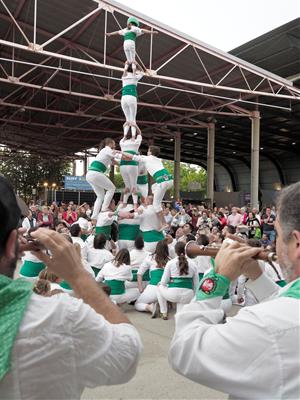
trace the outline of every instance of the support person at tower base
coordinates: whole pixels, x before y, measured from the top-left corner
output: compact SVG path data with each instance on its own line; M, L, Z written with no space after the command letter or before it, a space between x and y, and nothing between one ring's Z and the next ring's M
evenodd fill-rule
M277 232L276 252L281 266L285 272L289 284L281 288L272 281L263 273L254 257L262 249L253 248L241 243L224 243L215 260L217 268L201 281L194 302L183 307L182 311L176 315L176 330L170 347L169 358L170 363L177 372L201 384L230 394L230 398L241 399L300 399L300 348L299 344L300 328L300 182L283 189L278 200L278 214L275 224ZM234 318L228 318L226 323L222 324L224 314L220 307L222 298L228 289L230 282L238 278L242 273L249 278L247 286L261 303L242 309Z

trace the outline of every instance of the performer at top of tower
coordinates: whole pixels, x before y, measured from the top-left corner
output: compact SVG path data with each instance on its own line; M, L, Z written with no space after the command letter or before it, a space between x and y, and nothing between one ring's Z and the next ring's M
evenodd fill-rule
M124 37L124 42L123 47L126 57L127 62L133 64L133 71L135 74L136 66L135 56L136 52L135 43L137 37L143 34L158 34L158 32L145 29L139 29L140 22L134 17L132 16L127 19L127 27L123 29L113 32L107 33L106 36L120 35Z

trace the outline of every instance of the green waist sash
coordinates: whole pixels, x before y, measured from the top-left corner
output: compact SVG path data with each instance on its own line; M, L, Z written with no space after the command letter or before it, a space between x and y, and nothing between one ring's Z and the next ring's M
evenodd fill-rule
M141 185L146 184L148 184L148 176L146 175L141 175L139 176L138 176L137 180L137 184Z
M134 282L137 282L137 274L138 270L137 269L133 269L135 270L132 270L132 280L130 281Z
M95 160L94 160L89 167L89 170L105 173L103 172L106 172L107 168L102 162Z
M95 277L97 277L98 274L100 270L100 268L92 266L91 267L94 272Z
M150 273L148 269L143 275L142 277L142 281L150 281Z
M193 289L193 279L190 277L173 277L175 278L171 278L170 282L168 283L168 287L171 288L180 288Z
M107 240L109 240L111 236L111 225L108 225L104 226L96 226L95 232L97 236L97 234L104 234L106 236Z
M164 239L164 237L163 233L155 230L150 230L152 231L142 231L142 235L144 240L144 242L156 242L160 241Z
M129 160L121 160L120 164L120 168L122 166L129 165L134 166L138 166L138 162L133 160L127 161ZM133 155L137 155L137 152L130 150L126 150L128 151L124 151L124 153L132 154Z
M34 262L27 260L25 260L20 270L20 275L27 277L35 277L39 275L40 271L41 271L45 268L45 264L41 262Z
M229 293L229 287L228 287L225 293L222 298L224 300L226 300L230 298ZM215 273L216 267L215 263L215 259L211 257L210 260L211 264L213 268L214 273ZM203 277L206 278L206 277L207 276Z
M300 278L298 278L288 289L281 294L280 293L280 297L291 297L296 299L300 299Z
M87 234L83 234L80 236L83 241L85 242L87 240L88 236Z
M62 289L72 290L72 288L67 281L63 280L65 281L63 281L60 283L60 287L64 288Z
M124 36L124 41L127 40L137 41L136 40L136 33L132 32L133 31L129 31L125 33Z
M111 289L111 295L120 295L125 293L125 283L124 281L116 280L105 280L104 283L108 285Z
M161 280L164 270L165 269L155 269L150 271L150 280L149 284L151 285L155 285L156 286Z
M140 226L138 225L129 224L123 223L119 223L119 240L124 240L135 241L136 238L139 234L140 230Z
M166 169L161 169L163 170L156 171L153 176L153 177L156 182L157 183L161 183L167 181L173 180L173 178Z
M133 84L129 85L127 85L122 87L122 96L128 95L133 96L137 98L138 94L137 93L137 86Z
M283 287L287 285L287 282L284 280L280 280L276 281L276 284L281 287Z

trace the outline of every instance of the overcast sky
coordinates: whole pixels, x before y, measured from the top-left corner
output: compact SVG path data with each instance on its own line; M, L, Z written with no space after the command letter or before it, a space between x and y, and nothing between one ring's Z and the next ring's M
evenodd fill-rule
M300 16L300 0L116 0L127 6L143 13L151 17L224 51L228 51Z

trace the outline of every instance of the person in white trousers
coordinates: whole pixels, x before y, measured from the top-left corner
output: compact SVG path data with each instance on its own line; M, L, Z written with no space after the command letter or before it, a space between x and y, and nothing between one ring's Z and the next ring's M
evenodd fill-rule
M86 178L87 182L91 185L97 197L94 204L93 213L91 217L92 220L96 220L100 211L108 211L110 203L114 195L115 189L115 185L111 181L105 174L106 171L118 156L115 152L115 144L114 140L110 138L105 138L101 144L100 150L96 158L91 164L87 173Z
M129 288L133 287L137 288L138 286L137 277L137 273L139 269L139 268L143 263L150 255L150 253L144 249L144 241L142 237L143 236L138 236L135 240L134 244L134 248L130 251L130 257L132 273L133 276L131 281L127 281L125 286ZM142 277L142 286L145 287L150 279L148 271Z
M121 160L120 165L120 172L124 182L125 186L123 197L123 206L126 207L128 199L131 194L133 200L134 208L137 209L138 205L137 185L138 171L138 162L131 160L127 161L125 160ZM135 138L129 136L128 134L120 140L120 145L121 151L131 155L137 154L142 141L142 137L139 130L139 135Z
M157 295L161 313L164 320L168 319L167 310L168 312L167 303L169 301L177 304L177 313L181 310L184 304L190 303L194 296L195 290L198 288L199 282L197 267L191 259L186 258L185 251L185 242L178 242L175 246L175 250L177 257L171 260L166 264L163 275L160 282L158 285L158 290Z
M139 29L139 22L136 18L131 16L127 21L127 27L118 31L112 32L106 34L107 36L120 35L124 37L124 42L123 46L124 52L126 56L127 63L132 63L134 72L136 68L136 49L135 42L137 37L143 34L157 34L157 31L152 31L145 29Z
M127 153L122 153L122 159L128 160L127 159L145 163L145 166L148 172L153 178L156 182L151 187L153 195L153 206L156 212L159 216L161 220L161 227L165 226L165 222L161 203L163 199L166 192L172 188L174 183L172 175L164 168L162 161L158 157L160 153L160 147L152 145L148 148L147 156L126 154Z
M140 291L136 288L130 288L126 289L125 285L125 281L132 279L132 275L130 263L130 255L128 249L121 249L117 254L114 260L104 265L98 274L96 278L96 282L103 282L111 288L110 298L117 304L129 303L137 299Z
M147 170L144 163L142 162L138 162L138 168L137 187L138 195L139 195L144 199L148 196L149 188L148 179L148 175Z
M176 326L169 353L169 361L173 369L182 375L198 383L229 394L229 398L246 400L261 399L299 399L300 389L299 371L300 367L300 348L299 344L300 330L299 307L300 303L300 181L283 189L277 201L277 213L275 225L277 233L276 242L276 252L279 263L285 275L288 284L282 288L271 280L261 269L255 257L261 252L261 248L250 247L245 243L224 243L216 257L216 270L200 284L195 301L183 307L182 311L176 314ZM241 309L238 314L224 322L224 311L220 308L222 297L228 289L231 281L235 281L241 273L249 278L246 285L258 300L259 304Z
M165 265L169 260L168 246L166 240L164 240L157 243L156 249L155 253L149 256L142 264L139 268L137 273L138 285L139 292L141 293L136 302L135 307L137 311L148 312L152 314L152 318L156 318L157 314L157 300L158 302L157 293L157 286L161 279L163 274ZM143 276L149 269L150 280L148 284L144 290L143 283Z
M144 74L139 66L138 72L133 73L132 63L128 65L126 65L122 76L122 89L121 106L126 120L123 126L124 136L125 138L128 134L131 127L131 133L130 137L134 139L136 138L136 131L139 130L136 123L137 105L137 97L138 99L137 87L138 81L142 78Z
M117 244L119 249L126 248L130 251L134 248L135 239L140 235L140 215L134 215L134 208L132 204L128 204L125 208L118 209L119 216L118 221L118 225L119 231L118 240ZM122 218L125 212L131 218Z

